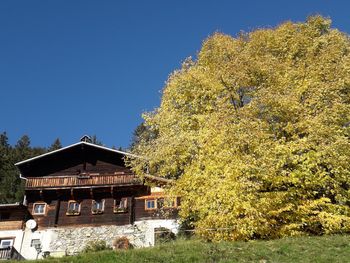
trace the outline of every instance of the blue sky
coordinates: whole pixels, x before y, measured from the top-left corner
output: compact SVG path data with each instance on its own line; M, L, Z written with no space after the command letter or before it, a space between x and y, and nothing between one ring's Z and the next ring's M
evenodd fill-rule
M168 1L164 0L154 1L77 1L65 0L55 1L1 0L0 5L0 132L6 131L13 145L24 133L30 137L33 146L48 146L59 136L63 145L74 143L84 134L96 135L107 146L128 146L134 129L142 121L141 116L142 112L151 110L160 105L161 91L169 74L180 66L181 62L188 56L195 57L203 40L216 31L226 33L234 36L240 31L251 31L257 28L275 26L287 20L304 21L307 16L318 13L332 18L334 27L346 32L350 33L350 2L337 0L263 1L259 0L251 1Z

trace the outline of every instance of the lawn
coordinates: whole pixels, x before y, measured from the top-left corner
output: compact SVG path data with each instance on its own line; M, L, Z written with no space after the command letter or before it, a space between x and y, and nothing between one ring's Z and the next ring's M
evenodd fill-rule
M350 235L336 235L332 236L288 238L266 241L232 242L209 243L199 239L185 240L179 240L160 245L152 248L135 249L124 251L104 251L92 253L84 253L77 256L65 257L58 259L52 259L40 260L40 262L56 263L69 262L76 263L80 262L107 263L111 262L130 263L160 262L169 263L198 262L257 262L261 263L276 262L341 262L350 262Z

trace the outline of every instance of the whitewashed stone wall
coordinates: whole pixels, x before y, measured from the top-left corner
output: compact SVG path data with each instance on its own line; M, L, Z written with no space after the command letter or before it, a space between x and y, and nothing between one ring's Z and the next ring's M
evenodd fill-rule
M154 229L162 227L169 229L175 234L177 234L179 225L177 220L146 220L144 221L137 221L132 225L116 226L112 225L93 227L68 227L52 228L33 231L26 229L23 234L23 244L21 248L22 255L27 259L42 258L43 253L37 254L35 248L31 246L31 242L34 238L40 240L42 247L42 252L49 252L51 256L57 257L67 255L73 255L78 253L83 250L90 241L104 240L108 246L112 246L113 240L119 237L127 237L132 245L135 247L144 247L153 246L155 242L154 237Z
M175 220L149 220L147 221L140 221L136 222L132 225L119 226L107 225L109 226L87 227L72 227L47 229L42 235L42 239L50 240L49 244L46 244L47 248L51 255L72 255L78 253L85 248L89 241L93 241L104 240L108 246L112 246L113 240L119 237L126 236L134 247L144 247L153 246L155 241L154 238L154 228L163 227L170 229L176 235L178 230L178 222Z
M55 237L51 242L50 247L50 251L55 252L59 252L64 251L68 255L76 254L77 253L84 249L88 242L93 241L104 240L108 246L112 247L112 243L115 238L125 236L129 239L130 242L136 246L140 246L144 243L145 237L145 229L138 229L136 226L128 225L126 226L109 226L69 228L64 228L50 229Z

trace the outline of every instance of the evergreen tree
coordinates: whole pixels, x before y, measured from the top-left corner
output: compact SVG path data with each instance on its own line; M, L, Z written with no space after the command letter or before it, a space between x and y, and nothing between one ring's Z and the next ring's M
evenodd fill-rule
M6 132L3 132L0 136L0 203L10 203L20 201L22 201L24 192L24 183L19 177L19 172L14 164L20 161L42 154L46 152L45 148L38 147L34 147L34 148L30 146L30 139L26 134L19 139L14 147L10 146L8 142L8 138Z
M62 148L62 145L59 138L56 138L55 140L48 149L49 152L52 151Z
M98 139L96 135L93 135L91 138L91 143L98 145L103 146L103 145L102 141Z

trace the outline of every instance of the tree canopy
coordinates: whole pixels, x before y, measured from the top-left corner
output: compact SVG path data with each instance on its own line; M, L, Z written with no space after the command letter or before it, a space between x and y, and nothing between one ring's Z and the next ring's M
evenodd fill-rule
M181 217L185 220L190 220L200 233L210 239L244 240L258 238L273 238L291 235L349 232L350 228L350 45L349 35L332 28L330 19L319 16L312 16L303 23L286 22L274 28L259 29L249 33L240 33L236 38L218 32L205 40L196 60L187 58L181 68L171 74L164 88L160 107L149 113L144 113L144 124L148 132L158 136L139 136L137 142L133 147L133 153L143 157L129 160L135 172L142 175L148 173L175 179L175 183L169 187L170 192L181 196Z

